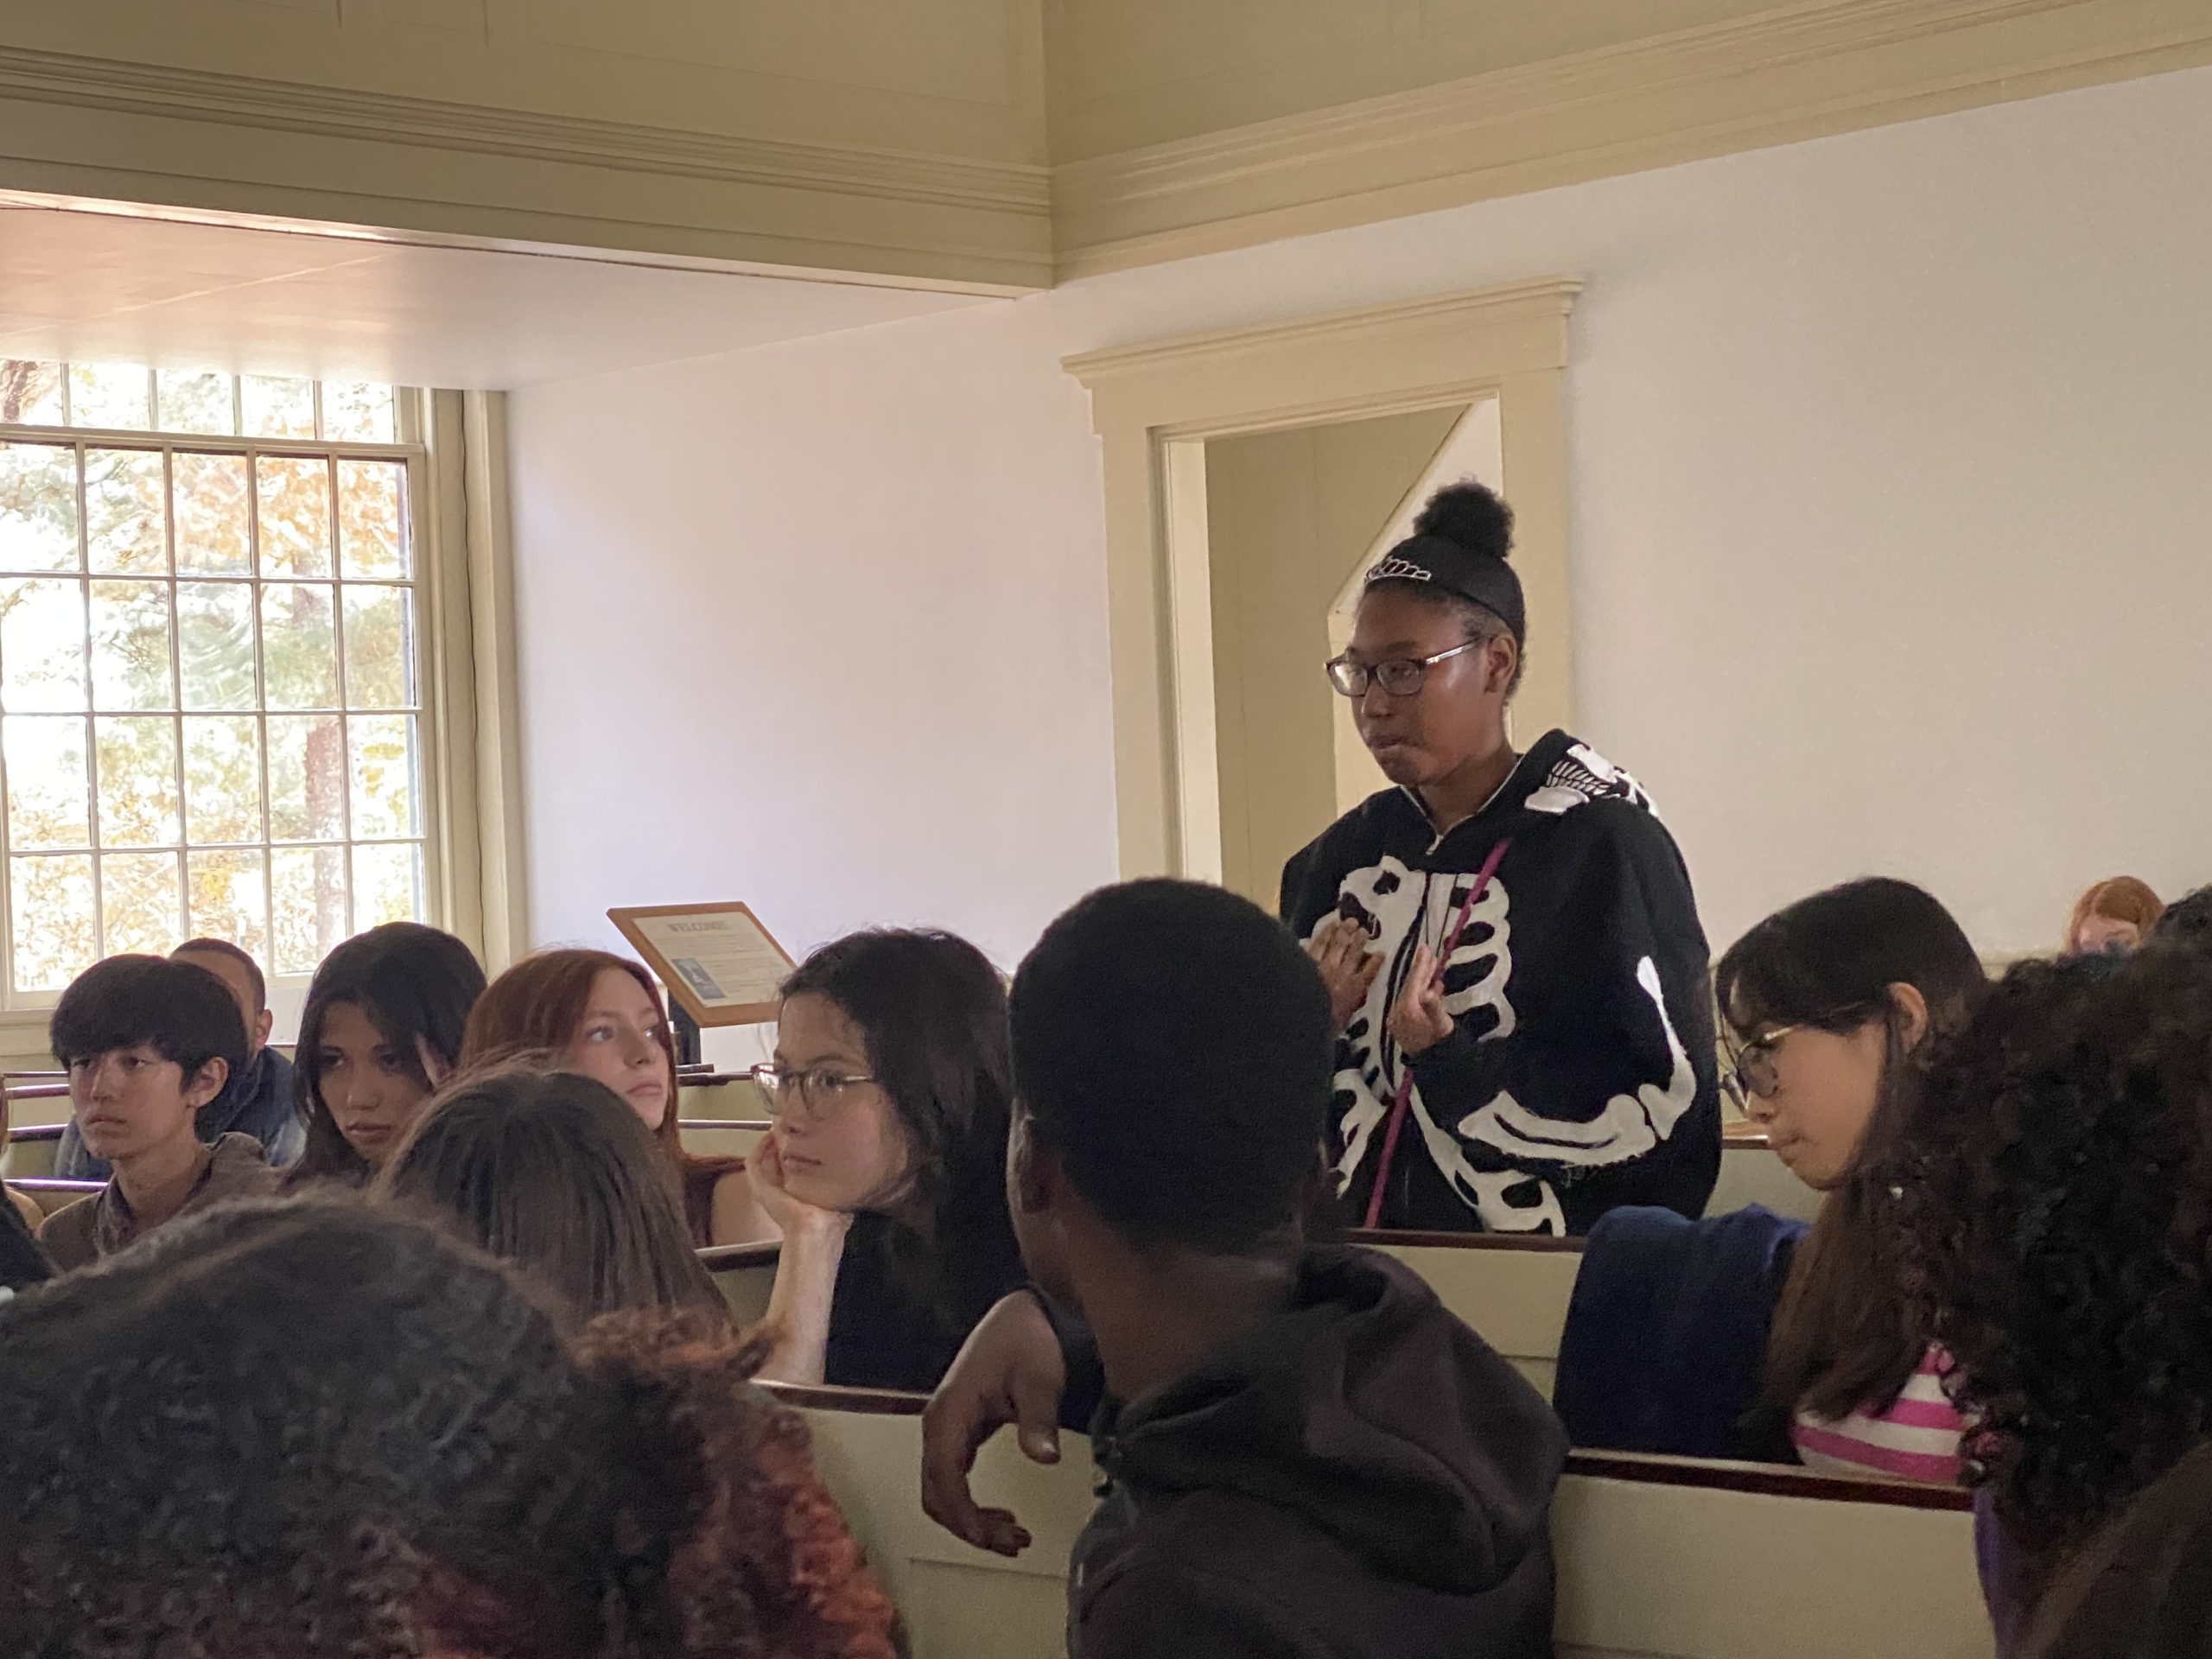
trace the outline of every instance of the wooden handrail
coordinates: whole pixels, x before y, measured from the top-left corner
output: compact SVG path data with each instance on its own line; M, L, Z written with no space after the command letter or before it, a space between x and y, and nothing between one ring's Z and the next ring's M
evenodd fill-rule
M702 1263L711 1273L720 1269L734 1269L768 1265L779 1261L781 1246L779 1239L744 1243L700 1247L695 1251Z
M1877 1504L1921 1510L1965 1511L1973 1509L1972 1491L1961 1486L1819 1473L1797 1466L1598 1450L1570 1450L1566 1472L1589 1477L1671 1485L1732 1491L1764 1495Z
M861 1414L919 1416L930 1398L927 1395L884 1389L841 1387L828 1385L802 1385L762 1380L758 1383L783 1402L799 1408L849 1412Z
M1585 1245L1583 1238L1529 1234L1510 1234L1492 1232L1374 1229L1352 1229L1344 1235L1349 1243L1371 1247L1437 1248L1494 1251L1580 1252Z
M1961 1487L1815 1473L1801 1467L1613 1452L1570 1450L1564 1471L1570 1475L1699 1489L1733 1491L1758 1495L1956 1512L1971 1510L1972 1493ZM928 1395L901 1391L763 1382L760 1384L781 1402L799 1408L875 1415L919 1416L926 1406Z

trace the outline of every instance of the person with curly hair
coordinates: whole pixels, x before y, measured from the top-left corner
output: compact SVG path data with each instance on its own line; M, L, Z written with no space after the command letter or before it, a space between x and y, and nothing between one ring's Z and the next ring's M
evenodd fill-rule
M1985 1588L2004 1651L2042 1586L2086 1538L2212 1433L2212 976L2200 953L2153 945L2130 957L2022 963L2008 973L1971 1022L1934 1056L1889 1178L1897 1187L1907 1272L1935 1334L1957 1362L1949 1393L1980 1430L1969 1446Z
M897 1618L811 1467L804 1422L747 1384L759 1352L702 1324L626 1313L572 1332L499 1262L431 1228L338 1194L238 1202L192 1217L86 1272L24 1294L0 1311L0 1603L10 1653L41 1659L892 1659Z
M727 1306L691 1244L653 1137L623 1099L594 1078L517 1062L481 1073L465 1073L431 1103L372 1183L372 1196L439 1218L492 1254L529 1272L584 1314L652 1308L727 1319Z

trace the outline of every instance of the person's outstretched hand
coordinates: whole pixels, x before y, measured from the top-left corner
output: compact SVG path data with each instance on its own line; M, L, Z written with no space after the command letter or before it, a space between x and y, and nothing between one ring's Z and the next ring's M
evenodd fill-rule
M924 1510L937 1522L971 1545L1011 1558L1029 1546L1031 1536L1009 1510L978 1507L968 1480L979 1449L1001 1426L1014 1424L1020 1449L1034 1462L1050 1465L1058 1461L1058 1409L1066 1382L1066 1364L1057 1337L1036 1294L1020 1290L1001 1299L976 1326L931 1396L923 1417L922 1488Z

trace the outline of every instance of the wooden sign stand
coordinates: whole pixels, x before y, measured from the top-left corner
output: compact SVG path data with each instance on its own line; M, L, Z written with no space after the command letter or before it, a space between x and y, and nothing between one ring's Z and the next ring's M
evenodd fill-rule
M746 904L725 903L611 908L607 915L670 993L682 1060L696 1060L699 1028L766 1023L777 1018L779 986L797 964Z

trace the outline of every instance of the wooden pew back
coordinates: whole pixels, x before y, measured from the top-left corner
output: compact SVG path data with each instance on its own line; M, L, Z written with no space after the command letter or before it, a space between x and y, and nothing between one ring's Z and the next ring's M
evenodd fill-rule
M780 1243L772 1242L762 1243L706 1247L697 1252L730 1308L733 1319L740 1329L758 1322L766 1315L779 1255Z
M697 1119L680 1116L678 1124L681 1143L686 1151L698 1155L734 1155L748 1157L769 1128L766 1119Z
M1577 1452L1554 1501L1553 1535L1559 1570L1555 1631L1560 1659L1990 1659L1994 1649L1974 1573L1970 1516L1960 1491L1825 1478L1795 1470ZM853 1390L776 1389L809 1419L818 1466L909 1624L916 1659L1047 1659L1064 1653L1065 1571L1073 1541L1094 1508L1095 1471L1084 1436L1063 1433L1060 1465L1031 1465L1005 1433L995 1438L979 1459L974 1485L981 1503L1010 1509L1033 1535L1031 1548L1012 1562L966 1547L928 1522L918 1504L919 1397Z
M51 1178L61 1135L61 1125L14 1126L4 1146L0 1146L0 1175L12 1181L29 1178Z
M32 1198L48 1216L69 1204L101 1192L105 1183L35 1178L19 1179L10 1179L7 1183L10 1187Z
M1549 1399L1552 1394L1567 1307L1581 1257L1580 1240L1504 1235L1357 1230L1350 1235L1354 1242L1388 1254L1409 1267L1433 1289L1444 1305L1506 1358Z

